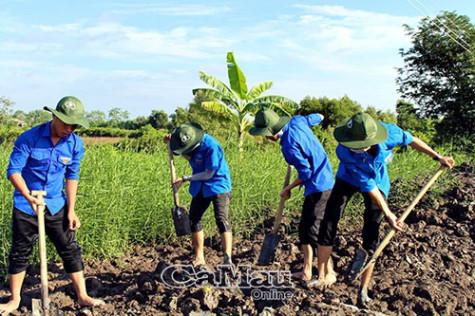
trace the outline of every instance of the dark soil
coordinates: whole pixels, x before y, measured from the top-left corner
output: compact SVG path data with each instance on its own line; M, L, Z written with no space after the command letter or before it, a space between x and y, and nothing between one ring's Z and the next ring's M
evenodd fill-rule
M298 215L284 220L282 230L282 238L276 254L276 262L267 268L255 265L264 237L263 229L256 231L252 240L236 239L234 243L234 264L250 265L252 270L261 271L253 274L273 283L261 289L278 296L287 293L288 299L252 299L252 288L228 274L233 288L227 289L208 286L194 286L186 288L172 288L166 284L179 285L172 281L168 266L172 264L188 264L191 259L191 244L189 240L166 244L132 247L126 256L111 260L90 260L86 262L87 285L91 295L105 300L107 305L94 308L79 308L75 302L75 293L69 280L58 263L49 265L50 294L53 305L70 315L241 315L308 315L312 314L335 315L357 314L416 315L475 315L475 209L474 166L463 164L451 172L452 183L443 194L428 193L407 219L408 226L404 233L397 234L378 260L373 281L370 287L373 300L365 309L356 305L357 286L351 283L347 275L356 251L361 243L361 224L347 223L341 226L333 256L339 282L324 292L306 289L298 281L271 282L264 272L269 270L298 271L301 267L302 257L297 245L298 238L297 233ZM31 313L31 298L40 298L39 285L39 271L36 267L29 270L24 284L22 306L16 315ZM396 200L391 205L400 215L426 179L419 179L404 188L396 180L392 193L407 190L404 203ZM205 253L210 269L216 272L216 266L222 262L219 239L215 236L206 239ZM186 282L193 271L179 269L174 278ZM6 298L7 293L6 282L1 282L0 297ZM205 277L209 282L214 274L202 271L197 274ZM381 230L382 237L389 230L386 223ZM264 226L270 228L273 221L269 220Z

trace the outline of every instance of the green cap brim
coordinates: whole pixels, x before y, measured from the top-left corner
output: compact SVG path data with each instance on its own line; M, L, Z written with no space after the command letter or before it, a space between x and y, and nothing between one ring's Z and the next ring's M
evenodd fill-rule
M249 131L250 134L254 136L273 136L273 135L269 128L265 127L264 128L252 127Z
M182 147L180 142L179 141L175 132L173 132L170 141L170 147L174 155L184 155L188 154L194 150L199 144L202 140L204 135L204 132L202 128L199 124L193 122L189 124L193 126L196 128L196 134L197 136L195 141L191 143L186 146Z
M250 134L256 136L273 136L279 133L280 130L289 122L291 118L287 116L283 116L282 118L281 116L278 122L275 126L271 127L252 127L249 131Z
M387 140L388 136L388 132L384 125L377 123L377 131L375 137L370 139L360 140L354 140L349 137L346 133L346 122L335 128L334 133L333 133L336 140L342 145L348 148L355 149L363 148L372 146L383 142Z
M281 116L278 122L272 129L273 135L275 135L279 133L285 125L289 122L291 118L287 116L283 116L282 118Z
M84 128L89 128L89 123L87 119L85 117L81 116L74 117L68 116L51 108L45 105L44 110L48 111L52 113L60 119L63 123L71 125L79 125Z

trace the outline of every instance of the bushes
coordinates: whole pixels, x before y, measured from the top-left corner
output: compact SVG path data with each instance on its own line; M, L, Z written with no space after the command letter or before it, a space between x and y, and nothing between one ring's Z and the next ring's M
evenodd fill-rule
M322 126L325 130L329 126L335 126L345 119L362 110L362 106L358 103L345 96L339 99L330 99L326 97L318 98L307 96L300 103L300 108L296 114L299 115L308 115L314 113L319 113L324 115L326 119L322 122Z
M25 131L25 128L17 127L12 127L6 128L8 127L3 127L1 128L0 129L0 144L5 143L12 143L17 139L19 135Z
M321 125L318 125L312 128L312 129L317 138L327 152L335 149L338 144L336 140L333 135L334 127L330 127L330 126L325 129L323 129Z
M95 127L87 129L81 129L74 132L79 136L98 137L123 137L136 138L142 135L140 130L126 130L118 128L104 127Z
M150 125L146 125L136 132L141 135L135 139L127 138L123 139L118 145L118 148L123 149L130 149L138 151L142 151L148 153L153 153L158 151L167 150L166 146L163 141L164 136L169 132L162 129L156 130Z

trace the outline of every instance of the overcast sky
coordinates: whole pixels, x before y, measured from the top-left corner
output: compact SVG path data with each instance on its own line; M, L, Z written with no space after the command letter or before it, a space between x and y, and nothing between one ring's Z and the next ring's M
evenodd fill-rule
M170 114L179 106L186 107L192 99L192 89L207 86L198 79L198 72L203 71L219 78L227 84L226 52L233 51L237 61L246 76L249 88L260 81L273 81L274 85L268 93L286 96L298 102L306 96L339 98L345 94L365 106L374 106L380 109L393 109L398 97L395 84L396 68L403 64L398 49L410 47L410 38L404 34L403 24L415 26L424 15L432 16L445 9L469 16L474 24L475 3L468 0L453 0L449 1L427 0L265 1L228 1L224 0L190 1L91 1L7 0L0 3L0 96L5 96L16 103L15 109L27 111L41 108L45 105L55 106L58 100L65 95L74 95L82 100L87 111L101 110L107 113L112 107L119 107L130 112L132 117L150 114L152 109L163 110Z

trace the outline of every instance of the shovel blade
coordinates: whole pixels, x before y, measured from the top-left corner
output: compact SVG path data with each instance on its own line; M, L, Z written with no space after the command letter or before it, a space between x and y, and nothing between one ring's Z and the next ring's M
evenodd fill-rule
M53 304L50 304L50 300L48 297L47 302L46 310L43 306L43 304L42 300L38 299L32 299L32 315L35 316L65 316L67 313L63 311Z
M187 212L186 208L185 208L181 206L177 206L172 209L172 216L174 223L176 233L178 237L189 235L191 234L191 230L190 225L188 212Z
M32 312L33 316L39 316L50 315L49 304L49 299L47 299L45 307L41 299L32 299Z
M276 250L280 241L280 236L277 234L268 234L270 235L266 235L258 260L258 265L268 265L272 263L274 261L275 257Z
M43 309L43 308L41 300L37 299L32 299L32 315L35 316L41 316L44 314Z
M358 249L356 253L355 259L352 265L350 272L350 279L351 281L355 281L357 277L360 273L362 269L367 261L368 257L368 253L364 250L362 249Z

